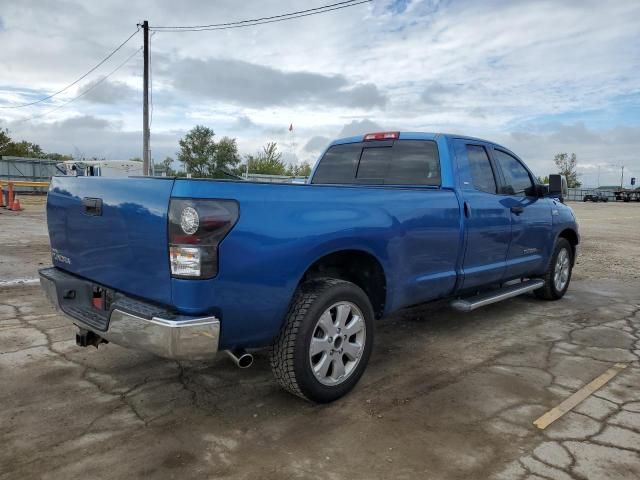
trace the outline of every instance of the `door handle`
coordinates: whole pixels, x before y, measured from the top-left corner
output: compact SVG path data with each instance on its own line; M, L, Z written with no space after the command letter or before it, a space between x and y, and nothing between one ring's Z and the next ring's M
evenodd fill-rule
M521 206L512 206L510 209L513 214L519 215L524 212L524 208Z
M464 205L463 203L464 209L464 214L466 218L469 218L470 216L470 207L468 203L469 202L464 201Z

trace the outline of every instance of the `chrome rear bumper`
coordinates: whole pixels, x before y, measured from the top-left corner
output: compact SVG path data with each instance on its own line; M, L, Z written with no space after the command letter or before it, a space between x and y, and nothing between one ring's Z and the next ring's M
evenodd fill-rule
M63 276L65 284L65 290L69 290L69 282L77 282L80 290L85 281L58 269L49 269L40 270L40 283L47 297L56 308L67 316L73 324L82 329L90 331L110 342L125 347L144 350L166 358L182 360L196 360L212 358L218 350L220 331L220 322L215 316L197 317L175 316L166 319L161 316L153 316L146 318L142 315L119 309L116 302L109 315L106 331L90 324L78 314L79 308L65 308L55 281Z

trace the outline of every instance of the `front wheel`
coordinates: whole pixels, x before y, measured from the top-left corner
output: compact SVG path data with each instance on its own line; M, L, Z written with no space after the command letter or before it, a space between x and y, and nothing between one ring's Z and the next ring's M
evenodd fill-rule
M272 346L270 362L274 376L284 389L307 400L320 403L331 402L345 395L357 384L365 369L372 349L374 330L374 313L370 300L361 288L350 282L338 279L323 278L304 283L297 292L282 330Z
M573 265L573 251L569 242L563 238L558 238L546 272L543 277L545 285L534 292L538 297L547 300L556 300L562 298L568 289L571 277Z

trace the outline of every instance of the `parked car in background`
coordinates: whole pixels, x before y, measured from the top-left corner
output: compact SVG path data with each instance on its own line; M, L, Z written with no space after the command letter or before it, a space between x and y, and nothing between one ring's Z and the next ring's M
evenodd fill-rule
M40 271L42 285L49 298L78 327L77 344L84 346L110 342L176 359L207 359L224 349L242 367L251 365L250 349L269 347L272 370L278 382L291 393L316 402L330 402L349 392L362 376L372 351L376 319L412 305L448 297L453 307L465 311L531 291L544 300L559 300L567 291L580 240L574 212L560 201L565 183L552 174L549 187L541 184L514 152L492 142L462 136L425 133L381 132L336 140L325 150L306 185L175 178L149 178L53 177L49 191L47 217L54 266Z
M603 192L597 191L593 191L595 192L591 194L587 194L583 197L583 201L585 202L589 201L597 203L598 202L608 202L608 198Z

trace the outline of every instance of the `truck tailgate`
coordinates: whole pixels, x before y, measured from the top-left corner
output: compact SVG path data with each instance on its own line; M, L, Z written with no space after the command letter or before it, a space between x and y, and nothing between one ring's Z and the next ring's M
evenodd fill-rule
M171 303L171 286L168 253L167 230L167 214L174 179L153 178L53 177L49 192L47 206L47 219L54 265L67 271L103 285L137 296L167 304Z

